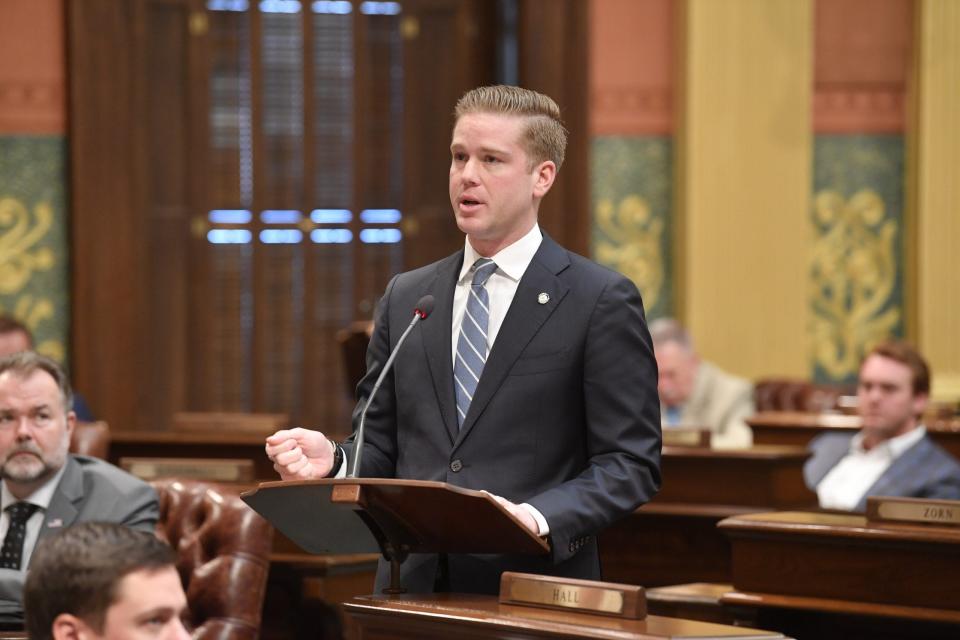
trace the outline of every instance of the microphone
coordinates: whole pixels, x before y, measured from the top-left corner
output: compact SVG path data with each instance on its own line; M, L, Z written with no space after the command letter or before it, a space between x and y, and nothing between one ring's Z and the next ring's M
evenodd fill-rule
M401 336L385 364L373 387L363 408L354 440L354 444L350 463L347 474L347 478L356 478L360 465L364 440L365 421L367 412L383 380L392 367L393 362L403 343L416 324L421 321L426 319L432 311L434 304L434 296L425 294L418 302L414 310L414 316L406 329Z

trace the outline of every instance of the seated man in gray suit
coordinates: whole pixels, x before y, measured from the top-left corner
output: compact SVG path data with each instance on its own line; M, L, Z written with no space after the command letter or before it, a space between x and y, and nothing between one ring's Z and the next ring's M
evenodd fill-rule
M724 372L718 367L700 358L687 331L675 319L661 318L650 323L650 331L653 342L658 369L658 390L661 402L661 416L664 428L679 426L705 427L711 429L711 447L719 449L749 448L752 444L752 432L744 419L754 412L753 387L749 381Z
M38 540L78 522L99 521L118 523L152 533L159 515L158 496L149 485L105 462L89 457L68 455L68 449L76 418L71 408L72 392L66 375L56 362L32 352L22 352L0 359L0 527L0 538L4 539L0 553L0 625L10 628L22 623L22 587L33 550Z
M855 435L828 433L817 437L811 444L813 455L804 467L806 484L817 492L821 507L865 512L867 496L876 495L960 500L960 464L931 440L920 420L928 402L930 377L928 365L920 354L904 342L892 341L873 347L861 364L858 388L858 409L863 421L862 430Z

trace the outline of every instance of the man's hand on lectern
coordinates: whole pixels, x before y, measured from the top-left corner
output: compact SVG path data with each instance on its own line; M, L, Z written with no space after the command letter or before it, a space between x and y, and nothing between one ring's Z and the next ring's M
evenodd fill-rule
M265 450L268 457L274 464L274 468L283 480L309 480L325 478L330 473L334 459L334 445L321 432L300 428L281 430L266 438Z
M493 494L489 494L502 506L523 524L529 530L536 535L540 535L538 523L527 509L508 500L500 496Z

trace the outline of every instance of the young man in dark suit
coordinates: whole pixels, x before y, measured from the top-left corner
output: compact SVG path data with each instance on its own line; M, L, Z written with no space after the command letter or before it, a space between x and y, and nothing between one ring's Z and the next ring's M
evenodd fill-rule
M650 499L660 486L660 424L656 366L639 293L631 281L563 248L540 231L536 215L562 164L567 139L556 103L544 95L515 87L497 86L472 89L457 102L448 187L456 223L466 236L464 249L441 261L392 278L379 304L367 357L368 371L358 388L360 409L401 333L409 323L418 300L427 294L435 298L434 312L411 333L368 411L361 475L443 481L458 486L489 491L531 531L548 539L553 553L548 557L413 554L402 566L401 583L410 591L496 592L504 569L593 579L601 577L596 534ZM269 436L265 450L283 479L321 478L344 473L337 445L315 431L291 429ZM385 583L386 569L382 562L377 585ZM353 438L341 445L349 455Z

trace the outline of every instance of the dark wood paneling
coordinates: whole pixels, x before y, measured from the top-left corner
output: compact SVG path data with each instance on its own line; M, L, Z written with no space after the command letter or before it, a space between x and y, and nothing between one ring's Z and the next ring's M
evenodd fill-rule
M555 239L569 249L588 256L590 248L588 88L587 42L588 30L588 3L577 0L519 0L519 79L522 86L547 94L559 104L564 122L570 134L565 160L551 191L541 204L539 218L541 226Z
M136 213L144 211L144 130L139 124L142 105L135 80L140 64L139 52L142 35L129 27L140 14L141 4L104 0L67 3L68 19L69 114L72 254L72 356L74 381L101 417L116 427L131 427L138 422L142 370L148 365L142 349L145 337L142 328L147 317L145 281L146 259L143 249L145 218Z

